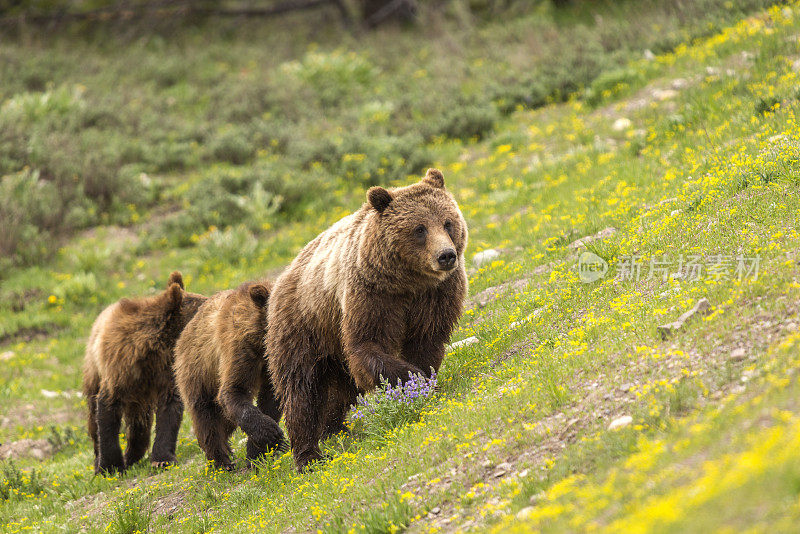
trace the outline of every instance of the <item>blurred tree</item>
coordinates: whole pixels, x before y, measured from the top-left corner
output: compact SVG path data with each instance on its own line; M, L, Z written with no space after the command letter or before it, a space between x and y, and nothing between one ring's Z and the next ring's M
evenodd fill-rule
M0 0L0 15L8 14L23 5L25 0Z
M415 20L417 12L417 4L415 0L361 0L361 10L364 23L369 27L374 27L389 21L410 22Z

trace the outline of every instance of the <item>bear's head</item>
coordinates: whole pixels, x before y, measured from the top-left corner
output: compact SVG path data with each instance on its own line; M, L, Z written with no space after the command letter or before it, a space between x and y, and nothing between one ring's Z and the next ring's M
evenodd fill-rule
M369 208L376 212L379 237L375 245L383 249L374 252L388 258L391 270L404 270L413 275L421 275L431 281L442 281L459 268L464 268L464 253L467 243L467 225L455 200L445 188L443 175L438 169L429 169L422 181L407 187L387 189L375 186L369 190L367 196Z
M170 275L168 282L168 287L170 290L174 286L180 287L181 298L178 302L179 308L175 310L180 312L180 324L182 329L192 319L197 312L199 308L207 299L205 296L198 294L185 291L185 288L181 272L177 271L173 271Z

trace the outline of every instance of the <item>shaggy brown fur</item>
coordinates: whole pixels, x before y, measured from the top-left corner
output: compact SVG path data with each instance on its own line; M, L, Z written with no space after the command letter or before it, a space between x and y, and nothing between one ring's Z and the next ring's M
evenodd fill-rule
M193 426L199 444L209 460L213 460L217 467L229 469L233 466L231 459L230 436L238 425L248 436L246 454L248 462L274 449L288 449L283 433L275 422L280 419L280 411L268 374L264 351L264 334L266 330L269 293L269 281L245 283L236 289L221 292L211 297L202 307L183 332L176 346L175 370L178 387L193 421ZM253 400L258 392L258 409L253 404Z
M123 299L105 309L94 322L86 350L83 372L83 392L88 404L88 430L94 444L96 473L122 471L142 458L150 443L151 426L154 411L156 415L155 438L151 455L152 464L160 466L175 462L175 449L183 408L175 384L172 369L174 345L181 331L206 297L184 292L181 273L175 271L170 277L167 290L157 296L134 299ZM119 433L123 416L126 422L128 443L124 458L119 443Z
M464 255L467 239L467 225L453 197L445 190L442 172L431 168L420 182L407 187L390 189L371 187L360 210L333 225L307 245L277 281L271 296L266 344L271 376L281 402L296 464L301 471L310 462L321 458L318 443L326 434L342 429L345 415L359 393L376 387L381 376L393 383L408 379L410 373L429 373L440 366L452 330L460 316L467 289Z

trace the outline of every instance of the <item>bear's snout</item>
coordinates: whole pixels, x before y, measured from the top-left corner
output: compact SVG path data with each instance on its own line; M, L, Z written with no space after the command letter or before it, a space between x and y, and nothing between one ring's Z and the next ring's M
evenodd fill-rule
M440 270L448 271L454 268L456 264L457 256L456 252L453 248L449 248L442 251L438 256L437 260Z

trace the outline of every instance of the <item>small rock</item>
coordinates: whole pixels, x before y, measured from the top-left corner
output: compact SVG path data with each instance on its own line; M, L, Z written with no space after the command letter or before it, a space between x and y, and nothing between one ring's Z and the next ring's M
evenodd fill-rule
M504 469L497 469L492 475L493 478L498 478L502 477L508 473L508 471Z
M599 239L603 239L609 237L613 235L617 232L617 229L613 227L608 227L590 236L586 236L575 241L569 244L567 248L573 249L577 249L584 246L589 243Z
M653 91L653 96L656 100L663 101L668 100L674 98L678 95L677 91L673 89L665 89L661 90L657 89Z
M40 394L46 398L55 398L59 396L61 394L55 391L51 391L46 389L42 389Z
M518 520L524 520L531 516L535 509L533 506L529 506L520 510L515 516Z
M489 468L493 466L494 465L492 461L487 459L482 462L481 461L481 466L485 468Z
M15 357L15 353L12 351L6 351L2 353L0 353L0 361L7 361Z
M619 389L624 393L628 393L632 388L632 384L628 383L624 383L626 384L622 384Z
M519 478L524 478L528 476L530 470L526 469L519 472L518 475Z
M682 329L686 322L698 315L708 315L711 311L712 307L706 298L701 298L694 307L683 314L674 322L658 326L657 329L664 341L672 334Z
M707 75L710 76L716 76L720 74L720 69L716 67L708 66L707 66L705 70Z
M529 501L531 504L535 504L543 499L545 496L544 492L540 492L535 494L530 497Z
M656 55L650 50L649 49L645 49L643 55L645 60L650 61L652 61L656 59Z
M627 426L631 424L633 420L631 416L627 415L616 418L608 425L608 430L614 430L622 428Z
M42 460L54 453L53 446L45 439L38 440L28 439L24 439L17 441L4 444L0 448L0 459L4 460L25 457L30 457L38 460Z
M474 255L472 260L474 265L477 267L481 267L488 264L493 260L501 255L500 251L493 249L489 249L479 252Z
M437 515L441 513L441 508L439 507L435 507L431 509L429 513L435 515Z
M737 362L743 361L746 356L746 352L744 348L737 348L732 351L729 357L730 361Z
M448 351L451 351L461 347L475 344L479 342L478 338L475 336L470 336L470 337L457 341L449 345Z
M686 79L682 78L677 78L671 82L671 85L672 89L678 90L686 88L689 84L689 83Z
M616 120L613 124L612 127L613 130L619 132L627 130L632 126L632 122L627 118L621 117Z
M670 216L673 217L683 212L683 210L681 209L675 209L670 212Z

